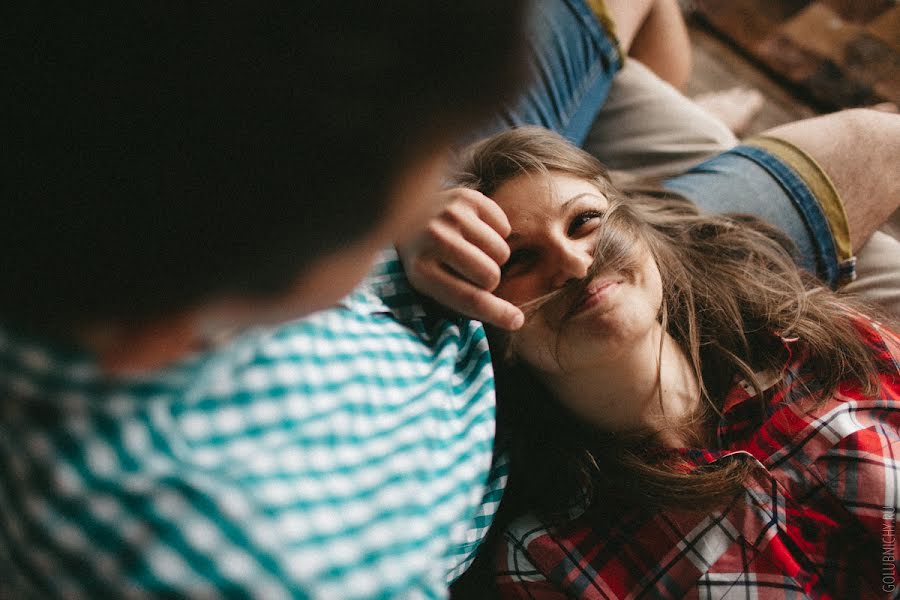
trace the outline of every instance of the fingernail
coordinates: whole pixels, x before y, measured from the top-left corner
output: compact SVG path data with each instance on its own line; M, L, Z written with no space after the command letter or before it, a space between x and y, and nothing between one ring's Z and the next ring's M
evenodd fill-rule
M522 327L524 323L525 318L523 313L519 312L511 321L511 329L518 329Z

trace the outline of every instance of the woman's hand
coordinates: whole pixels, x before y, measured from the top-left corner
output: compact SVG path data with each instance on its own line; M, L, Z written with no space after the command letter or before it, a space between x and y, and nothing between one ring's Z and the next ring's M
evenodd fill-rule
M500 266L508 259L510 251L505 239L510 234L510 226L505 214L494 201L477 191L465 188L457 188L442 192L446 207L442 213L432 219L422 233L399 245L397 249L408 277L414 288L452 310L508 330L518 329L524 323L524 315L516 306L497 297L492 293L500 282L501 273Z

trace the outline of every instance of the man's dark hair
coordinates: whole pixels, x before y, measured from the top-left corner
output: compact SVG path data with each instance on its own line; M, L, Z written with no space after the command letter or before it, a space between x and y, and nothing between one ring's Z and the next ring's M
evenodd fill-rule
M361 236L382 217L395 176L419 153L464 132L508 97L520 80L525 3L519 0L387 1L225 0L218 2L130 2L55 6L48 15L26 6L20 16L5 19L4 88L2 93L3 205L0 228L0 322L48 331L110 319L130 320L162 315L222 293L271 294L293 283L309 262Z

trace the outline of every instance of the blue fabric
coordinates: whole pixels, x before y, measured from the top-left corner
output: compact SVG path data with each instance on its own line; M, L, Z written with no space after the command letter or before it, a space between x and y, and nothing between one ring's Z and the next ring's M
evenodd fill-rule
M528 26L529 38L533 51L528 58L532 80L526 91L513 106L508 107L489 123L464 141L470 142L515 126L538 125L556 131L579 146L584 142L593 121L606 99L613 77L621 65L616 43L606 32L593 12L582 0L550 1L534 2Z
M758 147L741 145L702 163L684 174L664 181L664 186L683 195L705 210L717 213L739 213L752 214L779 228L793 240L799 252L799 264L833 287L837 285L842 277L835 245L827 219L816 197L800 176L781 159Z

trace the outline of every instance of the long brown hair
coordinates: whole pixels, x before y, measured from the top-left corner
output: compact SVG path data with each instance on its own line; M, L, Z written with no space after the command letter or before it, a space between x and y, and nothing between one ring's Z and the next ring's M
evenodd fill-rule
M610 208L604 216L596 261L615 260L604 246L608 228L647 245L659 268L663 284L662 325L687 356L700 383L702 408L686 431L699 420L709 432L735 375L747 380L762 398L763 385L758 374L784 365L782 338L799 338L815 376L815 387L801 391L820 403L830 396L842 380L859 380L868 393L874 393L875 362L855 329L846 299L840 300L811 276L799 270L792 257L792 243L780 231L751 216L702 214L690 201L654 187L617 192L601 162L555 134L539 128L520 128L496 135L471 147L462 159L457 182L489 195L505 182L523 174L565 173L592 182L610 199ZM720 461L713 466L691 472L667 453L659 452L658 431L618 432L598 430L580 422L521 366L504 358L513 341L501 332L492 331L498 398L498 421L511 453L509 500L520 510L534 510L546 518L564 518L574 500L585 501L597 510L623 503L651 508L676 506L705 510L734 495L750 468L746 461Z

